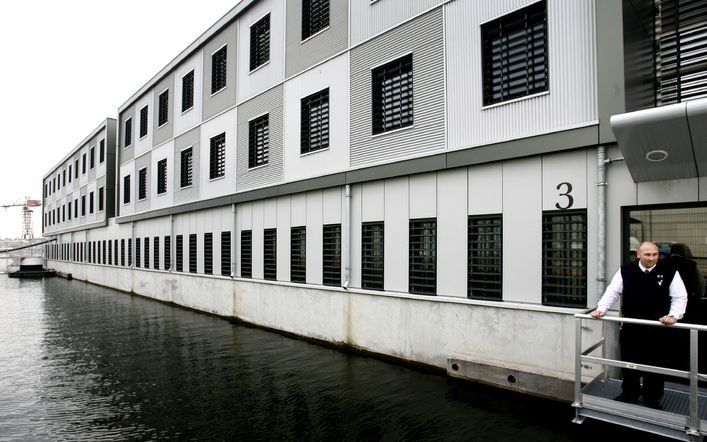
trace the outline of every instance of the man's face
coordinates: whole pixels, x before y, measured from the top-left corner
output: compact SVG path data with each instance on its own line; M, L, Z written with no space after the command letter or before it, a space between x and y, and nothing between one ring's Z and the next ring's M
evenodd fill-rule
M657 262L659 258L659 251L657 246L649 244L644 244L638 249L637 256L641 263L644 267L649 268L653 267Z

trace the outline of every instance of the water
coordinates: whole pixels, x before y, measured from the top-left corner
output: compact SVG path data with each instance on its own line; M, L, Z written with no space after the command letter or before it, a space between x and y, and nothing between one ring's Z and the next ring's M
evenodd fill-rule
M632 431L589 420L581 426L571 424L572 410L568 405L519 395L471 383L450 380L444 376L330 348L88 284L56 278L37 281L15 280L0 274L0 441L203 440L312 440L567 441L617 437L644 440L662 440Z

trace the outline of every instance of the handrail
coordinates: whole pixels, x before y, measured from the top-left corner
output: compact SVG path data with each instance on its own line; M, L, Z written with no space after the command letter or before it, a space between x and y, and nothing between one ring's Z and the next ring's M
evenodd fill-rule
M693 330L702 331L707 331L707 326L703 325L677 322L673 325L667 326L656 320L647 320L634 318L615 316L604 316L600 318L595 318L588 314L575 314L574 317L583 319L598 320L611 322L615 322L653 326L668 327L672 328Z

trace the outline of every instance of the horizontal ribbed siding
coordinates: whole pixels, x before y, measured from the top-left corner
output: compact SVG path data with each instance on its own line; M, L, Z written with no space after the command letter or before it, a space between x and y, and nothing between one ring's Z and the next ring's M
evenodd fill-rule
M437 5L442 4L445 0L409 0L399 1L381 0L371 3L367 0L350 0L351 6L351 44L354 45L390 28L424 11Z
M351 165L355 166L411 156L444 148L444 58L442 9L437 9L386 34L354 49L351 53ZM371 69L408 53L413 53L413 93L414 127L408 127L395 132L372 136Z

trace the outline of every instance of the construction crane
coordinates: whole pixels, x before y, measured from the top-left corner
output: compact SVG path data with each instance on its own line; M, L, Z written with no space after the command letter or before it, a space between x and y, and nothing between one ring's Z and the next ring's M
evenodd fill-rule
M32 218L32 211L29 207L37 207L41 206L41 201L32 199L29 197L25 197L24 201L7 204L0 205L0 207L6 209L10 207L22 207L22 222L23 227L21 239L33 239Z

